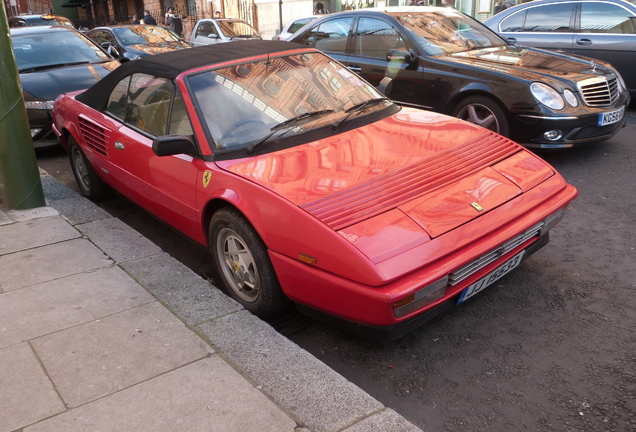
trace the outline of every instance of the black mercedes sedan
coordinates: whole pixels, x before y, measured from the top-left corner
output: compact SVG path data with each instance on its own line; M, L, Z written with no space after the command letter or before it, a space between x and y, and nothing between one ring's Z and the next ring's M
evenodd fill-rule
M182 49L191 48L190 44L171 31L162 27L150 25L134 25L120 25L105 27L97 27L86 32L86 35L107 50L122 62L133 60L150 55Z
M452 115L487 128L529 147L548 148L566 148L578 144L609 139L625 125L625 110L631 98L619 73L608 64L597 60L526 47L513 46L476 20L453 8L413 7L366 9L330 14L313 22L288 40L315 47L325 52L380 89L390 98L401 105L423 108Z
M636 0L534 0L508 9L484 21L485 25L507 39L510 43L560 51L595 58L609 63L621 73L632 96L636 96L636 75L633 71L636 67Z
M88 88L121 64L105 52L97 45L78 31L66 26L29 26L10 29L12 44L17 64L33 141L36 148L58 144L58 140L51 128L53 103L57 96L63 93Z

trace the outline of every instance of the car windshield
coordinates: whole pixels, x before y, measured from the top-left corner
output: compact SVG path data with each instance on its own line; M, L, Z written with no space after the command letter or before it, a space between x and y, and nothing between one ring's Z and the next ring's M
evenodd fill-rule
M52 31L46 32L13 36L12 41L18 67L21 73L74 64L102 63L113 60L97 46L81 35L73 31Z
M429 55L446 55L476 49L496 47L507 45L502 39L478 22L467 16L450 8L445 8L440 10L428 12L396 13L389 14L403 25L422 49Z
M227 21L219 20L217 22L221 29L224 35L230 38L259 38L261 37L257 30L252 27L244 21Z
M121 27L113 28L112 30L118 37L123 45L134 45L161 44L179 41L178 36L157 26L135 26L133 27Z
M344 118L362 116L385 108L391 104L378 91L349 70L325 55L318 53L310 53L241 64L191 75L187 80L203 123L216 146L215 152L242 150L248 149L248 153L257 145L327 126L337 127ZM364 104L367 100L374 103Z

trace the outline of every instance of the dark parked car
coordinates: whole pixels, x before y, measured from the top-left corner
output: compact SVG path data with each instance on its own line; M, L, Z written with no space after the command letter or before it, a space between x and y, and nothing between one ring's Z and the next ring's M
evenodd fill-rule
M32 26L34 27L11 28L11 38L16 59L34 145L40 147L60 143L51 129L53 102L58 95L66 92L88 88L121 64L106 53L92 41L79 32L69 27L53 26Z
M42 15L36 14L30 14L26 15L21 15L10 17L8 19L9 26L12 27L39 26L51 26L55 25L64 26L75 28L74 24L66 17L49 14Z
M512 46L479 22L452 8L417 7L353 11L331 14L317 20L295 33L290 41L316 47L343 63L400 104L428 109L452 115L483 126L527 146L550 148L570 147L575 144L611 138L625 123L624 116L630 97L619 74L609 64L533 48Z
M195 25L190 36L190 43L194 46L198 46L211 44L254 39L262 39L260 33L248 23L240 19L228 18L220 19L203 19L198 21Z
M172 32L159 26L145 25L116 25L118 26L98 27L86 32L86 35L107 50L122 62L138 59L145 56L181 49L191 48L191 45Z
M636 6L633 1L619 0L535 0L509 9L486 20L484 24L507 39L510 43L549 49L591 57L610 63L622 76L632 96L636 96L636 75L634 71L636 67Z

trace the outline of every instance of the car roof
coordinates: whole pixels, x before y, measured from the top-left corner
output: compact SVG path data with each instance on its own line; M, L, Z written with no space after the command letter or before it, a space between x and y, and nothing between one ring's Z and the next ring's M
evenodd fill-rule
M245 20L237 18L205 18L197 21L198 22L224 22L222 21L229 22L243 22L247 23Z
M296 49L315 50L304 45L282 41L260 40L249 40L236 43L211 44L182 50L178 50L146 57L123 64L83 93L77 96L77 100L99 111L104 109L110 95L110 91L114 85L126 76L135 73L144 73L169 79L173 79L183 72L205 66L269 54L273 55Z
M499 13L492 16L483 22L485 26L491 26L498 25L499 21L518 11L544 4L571 3L587 3L591 2L598 3L610 3L622 6L626 6L635 11L636 11L636 5L633 0L534 0L524 3L520 3L504 10Z
M353 16L362 15L387 15L403 13L410 13L408 14L422 13L443 12L462 13L454 8L431 6L387 6L385 7L366 8L332 13L321 15L315 20L310 23L313 24L333 18L335 16L345 16L349 15Z
M13 36L17 36L23 34L32 34L52 32L69 31L79 33L76 29L66 26L27 26L25 27L14 27L10 28L10 34Z

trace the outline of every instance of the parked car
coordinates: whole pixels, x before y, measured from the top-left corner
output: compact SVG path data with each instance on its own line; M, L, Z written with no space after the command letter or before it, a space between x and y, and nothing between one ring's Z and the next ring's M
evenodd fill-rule
M25 14L23 15L13 16L8 18L9 27L39 26L51 26L55 25L64 26L75 28L74 24L68 18L51 14L46 14L42 15L38 14Z
M248 41L238 44L218 44L145 57L123 65L87 91L60 95L54 106L55 129L69 154L71 167L83 195L98 200L113 188L211 251L214 282L253 313L267 319L279 316L294 302L306 313L328 314L355 328L374 328L374 335L397 336L451 305L465 301L508 272L548 241L548 234L577 192L553 168L523 147L487 129L440 114L396 105L339 63L315 49L279 41Z
M248 23L240 19L226 18L220 18L218 19L203 19L198 21L195 25L190 36L190 42L193 46L197 46L243 40L258 39L262 39L260 33Z
M284 41L288 39L297 31L305 25L318 18L323 15L314 15L295 19L287 23L280 33L276 34L273 38L275 40L280 40Z
M632 97L636 96L636 76L633 72L636 67L636 6L633 1L619 0L533 0L535 1L518 5L492 17L483 23L491 29L507 39L510 43L554 50L591 57L611 64L621 74Z
M138 59L145 56L181 49L191 48L191 45L172 32L159 26L145 25L118 25L106 27L97 27L85 33L86 35L105 49L122 62Z
M51 129L53 101L62 93L87 88L116 68L119 63L83 34L69 27L53 26L33 26L10 29L12 45L14 50L33 140L36 148L60 143Z
M311 23L289 40L322 50L374 85L379 87L391 98L402 105L418 107L452 115L488 128L527 146L550 148L570 147L576 144L609 139L625 125L625 109L631 99L620 76L611 66L604 63L532 48L512 46L479 22L453 8L419 7L367 9L330 14Z

